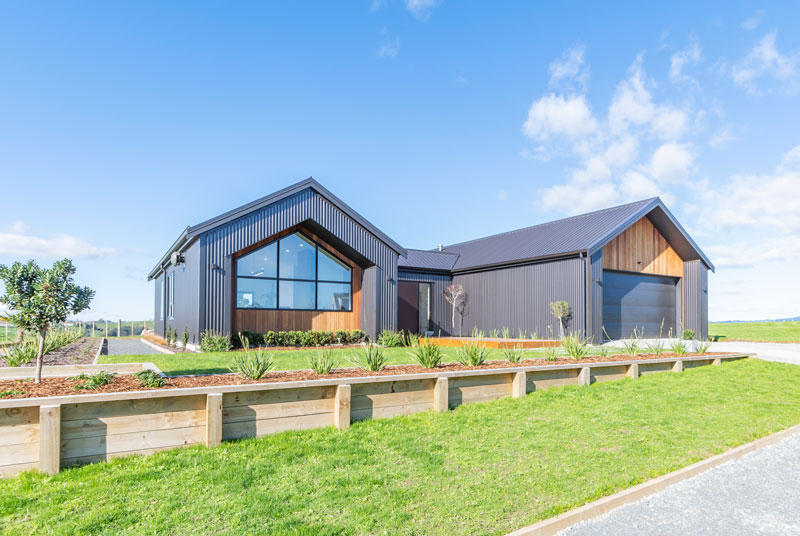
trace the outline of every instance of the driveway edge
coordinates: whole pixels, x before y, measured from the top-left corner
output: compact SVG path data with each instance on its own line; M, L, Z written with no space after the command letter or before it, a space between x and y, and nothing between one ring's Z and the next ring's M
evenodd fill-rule
M506 536L545 536L552 535L577 523L599 516L625 504L631 503L664 489L673 484L692 477L728 461L739 458L748 453L773 444L800 432L799 424L754 441L734 448L691 465L619 492L613 495L602 498L559 515L516 530Z

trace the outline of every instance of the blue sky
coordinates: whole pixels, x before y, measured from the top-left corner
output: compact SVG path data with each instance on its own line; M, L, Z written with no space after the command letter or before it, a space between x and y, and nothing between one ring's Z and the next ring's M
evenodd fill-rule
M659 194L718 266L710 281L710 319L800 316L800 280L796 263L800 248L800 13L793 3L623 3L571 2L552 7L531 2L381 1L356 2L210 3L160 2L0 3L0 264L33 258L47 265L64 254L76 260L79 281L98 290L93 307L83 318L152 318L152 288L145 275L184 228L312 175L398 242L408 247L431 248Z

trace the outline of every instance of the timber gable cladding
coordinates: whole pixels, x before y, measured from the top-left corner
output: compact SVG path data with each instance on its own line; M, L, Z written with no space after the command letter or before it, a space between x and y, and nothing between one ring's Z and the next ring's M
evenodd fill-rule
M549 312L549 302L563 300L571 305L568 330L584 333L594 341L603 340L603 271L674 277L676 284L677 323L703 336L707 319L707 272L714 267L657 197L433 250L405 250L311 178L306 180L198 225L188 227L149 275L164 292L164 273L175 273L176 313L174 321L159 322L159 307L164 307L164 295L155 297L157 330L188 327L194 341L204 329L228 334L243 329L251 331L325 329L364 329L373 341L381 331L397 329L398 282L430 284L430 326L434 334L450 335L467 334L475 327L485 332L508 327L515 336L520 330L540 336L558 335L557 321ZM352 311L247 310L235 308L236 257L288 233L298 229L352 268ZM441 294L450 283L462 284L468 295L463 317L457 315L457 327L452 328L450 307ZM169 261L176 255L184 261L175 266Z

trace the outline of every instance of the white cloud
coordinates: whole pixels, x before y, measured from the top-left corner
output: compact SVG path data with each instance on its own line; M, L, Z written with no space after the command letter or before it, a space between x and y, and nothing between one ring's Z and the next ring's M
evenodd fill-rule
M602 181L595 183L583 184L573 181L567 184L557 185L542 190L541 195L542 206L547 210L556 210L571 215L582 213L610 206L617 202L619 195L613 183L609 181Z
M589 72L585 65L584 60L585 46L581 45L577 45L564 52L561 58L553 61L549 66L550 78L550 85L556 87L565 82L569 88L575 86L585 89L589 76Z
M790 55L783 55L778 51L776 43L777 32L773 31L764 36L747 55L734 66L731 71L733 80L735 84L742 87L750 94L756 95L766 91L759 87L758 81L763 78L769 78L776 82L778 91L788 94L796 94L800 88L800 71L798 71L798 63L799 57L797 53Z
M684 69L689 65L697 63L701 60L701 50L698 42L696 36L689 36L689 46L685 49L676 52L672 54L669 75L670 79L675 83L683 83L693 81L692 78L685 74Z
M646 87L646 79L642 66L643 57L640 53L631 67L631 77L619 84L609 110L609 123L612 130L616 132L624 131L631 125L642 125L651 121L655 113L655 107L652 102L652 96Z
M438 4L437 0L406 0L406 7L418 20L427 21L430 17L433 10Z
M680 138L686 133L688 119L685 112L676 108L669 106L661 106L656 108L656 112L652 119L651 128L653 134L657 137L664 140L675 140Z
M732 244L709 246L708 253L714 257L714 263L717 268L750 268L766 261L796 261L800 256L800 236L792 235L786 235L762 241L755 245L748 242L739 242Z
M778 172L800 172L800 145L798 145L786 152L783 156L781 162L778 167Z
M400 42L398 38L390 36L387 30L383 28L382 32L383 40L378 50L377 55L378 58L387 58L392 59L396 58L399 52Z
M725 146L732 141L736 139L732 133L729 127L725 127L718 131L709 138L709 145L716 148Z
M593 134L597 129L597 124L592 115L585 97L581 96L564 97L550 94L543 97L533 103L528 111L528 117L523 126L524 133L531 138L539 140L547 140L553 137L564 136L573 141Z
M0 232L0 254L5 254L17 257L47 257L94 258L107 256L115 254L114 249L95 246L79 238L66 234L58 234L48 238L34 236L27 234L27 228L24 223L20 221L12 225L7 232Z
M757 10L754 14L743 21L741 25L743 29L752 31L757 28L760 24L763 18L766 14L766 10Z
M623 176L620 187L621 192L626 199L631 201L654 197L662 195L662 191L655 182L640 172L630 171Z
M800 173L795 172L787 173L779 172L773 175L747 176L740 175L733 177L729 182L717 188L718 196L706 207L701 216L702 223L710 228L728 230L733 228L752 227L766 229L781 233L800 233Z
M669 142L660 146L653 154L649 167L650 173L656 181L666 184L680 182L687 179L692 169L694 157L687 147L673 142Z

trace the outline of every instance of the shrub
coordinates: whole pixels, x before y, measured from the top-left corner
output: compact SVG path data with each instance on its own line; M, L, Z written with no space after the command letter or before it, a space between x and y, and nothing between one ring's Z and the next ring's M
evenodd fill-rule
M405 346L410 347L415 347L419 346L420 342L420 336L417 334L411 333L409 332L406 337Z
M357 352L350 358L350 362L357 367L369 371L379 371L386 367L387 359L382 348L372 344L367 343L362 345L362 350Z
M684 329L682 333L682 337L680 337L684 340L691 340L695 339L696 335L695 331L691 329Z
M527 335L526 331L520 328L518 331L518 338L521 339L525 339Z
M35 339L26 337L22 342L8 346L6 349L6 353L3 357L3 359L9 367L19 367L36 359L38 354L38 344Z
M339 363L339 361L334 354L333 349L328 349L319 351L314 354L310 354L307 359L310 368L317 374L330 374L331 370L337 367Z
M165 379L161 376L152 370L147 369L133 374L133 376L137 378L143 387L152 388L156 388L163 387L166 383Z
M674 354L679 356L686 354L688 350L685 344L682 340L677 340L670 345L670 349Z
M101 371L93 375L89 375L82 373L72 378L72 379L81 382L73 387L73 389L80 390L94 390L101 386L109 384L113 381L115 374Z
M185 327L182 333L181 339L182 347L183 350L186 351L187 346L189 339L189 332L187 327Z
M503 353L505 357L509 362L514 363L519 363L523 359L525 352L521 344L516 344L513 348L504 348Z
M622 351L625 355L636 356L641 352L642 348L641 342L642 334L637 328L634 328L630 338L631 339L623 340L623 346Z
M269 331L263 335L263 341L266 346L278 346L278 334L274 331Z
M407 352L415 362L424 368L436 368L440 363L443 356L440 346L426 339L422 344L417 344L413 352Z
M17 396L25 394L25 392L18 389L10 389L12 390L8 390L0 392L0 398L3 398L13 396Z
M665 350L665 345L663 340L659 338L655 343L648 344L647 349L651 354L659 356L662 355Z
M335 330L334 336L335 340L340 344L345 344L349 343L350 339L350 334L345 330Z
M700 341L696 343L695 352L695 353L699 354L703 354L705 353L710 349L711 343L710 341Z
M378 343L385 347L400 347L404 345L404 337L402 332L396 332L389 330L383 330L378 338Z
M218 334L211 330L206 330L201 334L200 343L200 348L202 352L224 352L230 350L231 346L231 339L229 335Z
M267 353L264 348L258 348L254 350L249 350L249 340L240 333L240 338L243 344L244 350L233 355L233 364L230 370L248 379L255 380L260 379L275 366L274 357L276 353Z
M350 338L349 342L352 343L358 343L362 341L365 337L366 336L365 332L359 329L354 329L356 330L352 330L350 334Z
M457 348L456 352L457 360L462 364L466 366L479 366L483 364L489 356L489 352L484 344L477 340L465 342L460 348Z
M556 361L559 357L559 355L557 347L551 346L546 346L544 349L544 357L546 361Z
M608 357L611 353L611 348L608 346L606 346L601 345L597 347L598 353L598 355L604 358Z
M502 337L506 339L510 338L510 329L507 327L503 327L501 333L502 331Z
M564 337L562 341L562 346L567 355L574 359L584 359L589 352L588 340L579 333L574 333Z

